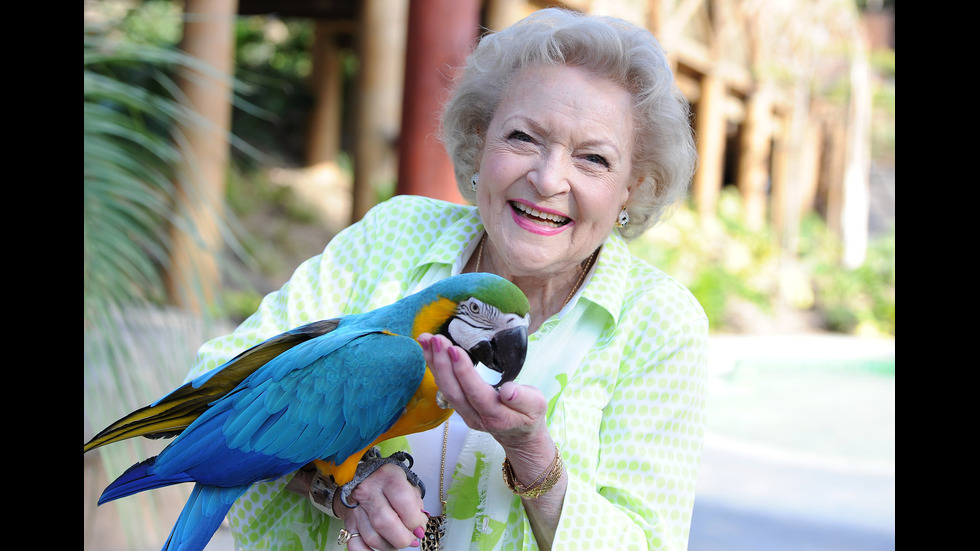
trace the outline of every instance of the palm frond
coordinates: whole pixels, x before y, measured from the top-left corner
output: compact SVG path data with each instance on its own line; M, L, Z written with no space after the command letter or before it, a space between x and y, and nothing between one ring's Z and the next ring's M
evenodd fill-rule
M206 122L186 105L173 76L178 66L213 72L197 60L173 48L125 42L107 29L85 28L83 84L83 201L84 383L85 439L127 412L148 404L179 384L187 372L197 346L217 333L208 320L194 319L166 308L165 272L169 269L172 227L193 236L198 233L193 219L177 207L179 192L195 200L199 187L181 130ZM174 502L183 503L189 490L174 488L139 496L111 506L118 511L130 546L137 549L164 540L177 511L160 512ZM166 442L124 442L97 452L105 475L99 474L94 480L112 479L135 462L158 452ZM218 217L225 245L240 250L233 220L224 213L211 213ZM86 520L92 519L92 503L86 502ZM86 468L87 480L99 471Z

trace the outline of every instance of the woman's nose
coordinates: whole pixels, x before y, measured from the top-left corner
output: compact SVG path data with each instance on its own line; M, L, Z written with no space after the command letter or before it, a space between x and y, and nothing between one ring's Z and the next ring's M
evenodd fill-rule
M569 191L568 175L569 164L559 152L551 152L539 158L528 174L528 180L537 190L541 196L552 196Z

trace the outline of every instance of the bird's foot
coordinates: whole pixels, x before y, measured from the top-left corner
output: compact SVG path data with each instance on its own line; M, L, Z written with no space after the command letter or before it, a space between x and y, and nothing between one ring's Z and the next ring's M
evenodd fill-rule
M364 454L356 469L353 479L339 488L342 503L349 508L355 508L357 504L350 504L348 499L355 488L364 480L382 466L389 463L397 464L404 470L409 482L420 490L422 497L426 494L424 485L417 475L411 469L414 461L411 455L402 451L395 452L387 457L381 457L380 451L377 447L373 447Z

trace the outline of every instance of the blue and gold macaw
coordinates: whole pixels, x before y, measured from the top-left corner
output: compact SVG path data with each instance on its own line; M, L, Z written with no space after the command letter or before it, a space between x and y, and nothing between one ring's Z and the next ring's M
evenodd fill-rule
M363 455L380 441L437 427L453 413L441 406L437 387L416 338L423 333L442 334L469 353L474 365L478 362L502 374L499 385L516 377L523 364L527 348L528 302L523 293L507 280L491 274L475 273L450 277L390 305L369 312L311 323L271 338L180 387L163 398L118 420L85 444L84 451L136 436L176 438L156 456L134 465L106 488L99 504L147 490L184 482L196 483L163 549L204 549L232 505L252 484L281 477L313 462L320 476L329 476L342 487L350 482Z

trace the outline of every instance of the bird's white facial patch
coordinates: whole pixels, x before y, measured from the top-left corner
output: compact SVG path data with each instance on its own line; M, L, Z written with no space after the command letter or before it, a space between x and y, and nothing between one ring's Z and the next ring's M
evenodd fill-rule
M521 317L515 314L502 314L496 307L487 304L475 298L471 298L459 303L457 315L449 324L449 332L453 340L461 347L468 350L472 348L481 341L489 341L494 335L503 330L521 325L528 326L530 316Z
M477 342L489 340L495 332L494 321L499 315L499 311L494 307L474 298L470 298L460 303L456 317L450 322L449 332L455 342L464 349L471 349Z

